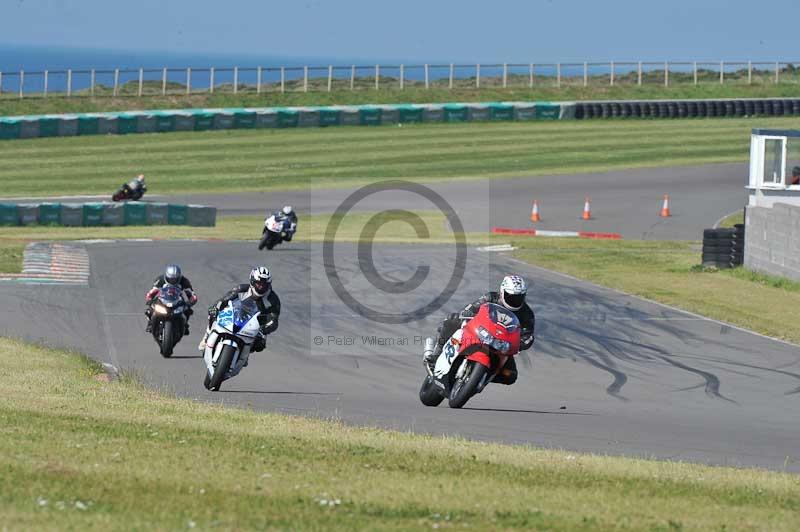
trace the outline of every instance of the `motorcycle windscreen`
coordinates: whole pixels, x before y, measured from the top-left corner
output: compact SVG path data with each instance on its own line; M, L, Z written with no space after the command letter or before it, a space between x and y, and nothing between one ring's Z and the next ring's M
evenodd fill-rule
M244 334L249 334L254 326L247 327L248 323L259 314L258 306L251 300L240 301L236 299L233 305L232 329L234 333L239 333L240 331Z
M159 298L162 302L172 304L176 304L180 299L180 290L178 286L172 285L168 285L163 287L159 290Z

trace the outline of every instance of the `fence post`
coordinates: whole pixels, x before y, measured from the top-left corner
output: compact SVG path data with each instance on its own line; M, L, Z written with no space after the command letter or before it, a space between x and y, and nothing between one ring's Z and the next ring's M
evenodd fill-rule
M614 61L610 61L610 85L613 86L614 84L615 70L615 66Z
M355 65L351 65L350 87L351 92L352 91L354 90L354 85L356 68Z
M669 68L668 61L665 61L664 67L665 81L665 86L669 86Z
M698 85L698 78L697 61L693 61L693 77L694 85Z
M257 70L257 82L256 86L257 90L257 94L261 94L262 73L262 67L258 65Z
M529 63L529 88L533 88L534 76L534 65L533 63Z
M327 90L329 92L331 92L332 86L332 81L333 69L332 65L329 65L328 69Z
M304 73L303 86L303 90L304 92L308 92L308 66L304 66L303 69Z
M584 62L583 65L583 86L586 87L588 86L588 62Z
M380 70L380 65L376 64L375 67L375 90L379 90Z
M476 88L480 88L480 64L476 64Z
M502 84L503 88L507 88L507 80L508 68L507 63L503 63L503 71Z
M752 62L750 61L748 61L748 85L752 84Z
M556 64L557 70L557 75L556 84L557 88L560 88L561 84L561 64L560 62Z
M19 83L19 98L23 98L24 96L23 85L24 87L24 70L20 70Z
M642 61L639 61L637 65L637 85L641 86L642 84Z
M2 85L3 73L4 72L0 71L0 94L2 94Z
M72 70L68 68L67 73L67 97L71 97L72 89Z
M451 89L453 88L454 76L454 64L450 62L449 75L449 88Z
M139 69L138 90L138 97L142 97L143 87L143 68Z
M186 73L186 93L187 95L191 93L191 68L187 66Z
M424 74L425 90L429 89L429 65L425 63L424 68Z
M114 70L114 82L113 91L112 93L114 97L118 96L119 82L119 70L118 68Z
M233 89L233 93L236 94L238 93L238 66L235 66L234 69Z
M215 85L215 67L210 67L209 72L209 93L213 94L214 93Z
M47 97L48 93L48 70L45 70L44 73L44 94L43 92L44 97Z
M281 93L285 93L285 67L281 66L283 67L280 67L280 89Z
M400 90L404 90L404 66L402 63L400 66Z
M779 62L776 62L775 65L775 83L778 84L779 82Z
M91 69L90 74L90 93L91 97L94 97L95 93L95 84L96 76L95 69Z
M166 96L167 75L167 69L165 66L162 70L162 96Z
M720 80L720 84L724 84L724 61L720 61L720 74L719 78Z

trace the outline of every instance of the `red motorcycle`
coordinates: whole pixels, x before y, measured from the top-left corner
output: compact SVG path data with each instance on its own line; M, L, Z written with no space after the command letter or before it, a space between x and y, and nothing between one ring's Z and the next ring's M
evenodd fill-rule
M421 402L427 406L438 406L446 397L451 408L462 408L472 396L481 392L503 367L508 359L519 352L521 329L519 320L512 312L496 304L486 303L479 308L479 312L448 339L439 356L432 371L426 366L428 373L419 392ZM433 341L428 338L429 348Z

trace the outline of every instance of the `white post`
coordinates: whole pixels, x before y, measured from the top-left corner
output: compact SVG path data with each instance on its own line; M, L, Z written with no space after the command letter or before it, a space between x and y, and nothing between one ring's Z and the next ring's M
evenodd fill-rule
M425 63L424 68L424 74L425 90L429 89L429 65Z
M402 63L400 66L400 90L404 90L404 66Z
M3 75L2 71L0 71L0 94L2 94L2 83Z
M375 90L379 90L380 70L380 65L375 64Z
M281 66L283 67L280 67L280 89L281 93L285 93L285 67Z
M47 97L48 93L48 70L45 70L44 73L44 94L43 92L44 97Z
M72 70L68 68L67 73L67 97L71 97L72 89Z
M303 85L303 90L304 92L308 92L308 66L304 66L303 69L304 74Z
M723 84L724 82L724 61L720 61L720 74L719 78L720 80L720 84Z
M586 87L588 86L588 62L584 62L583 65L583 86Z
M142 97L143 87L143 68L139 68L138 89L138 97Z
M641 86L642 84L642 63L643 62L639 61L637 67L637 85Z
M191 93L191 68L187 66L186 73L186 93L187 95Z
M748 85L752 84L752 62L750 61L748 61Z
M529 88L533 88L534 78L534 63L529 63Z
M351 92L352 91L354 90L354 85L356 68L355 65L351 65L350 87Z
M329 92L331 92L332 88L332 83L333 69L332 65L329 65L328 69L327 90Z
M233 89L233 93L236 94L238 93L238 66L235 66L234 69Z
M165 66L162 70L162 95L166 95L167 77L167 69Z
M257 93L261 93L262 73L262 67L260 66L258 67L257 68Z
M480 64L477 64L476 67L476 88L480 88Z
M508 70L507 63L504 63L503 65L502 84L503 88L507 88L507 78Z
M698 76L697 61L693 61L693 75L694 85L698 85Z
M775 64L775 83L778 84L779 82L779 64L777 61Z
M665 61L664 67L665 81L664 80L665 86L669 86L669 68L668 61Z
M24 96L23 85L24 87L24 70L20 70L19 83L19 98L23 98Z
M93 98L95 94L95 86L96 74L95 69L91 69L90 74L90 94Z
M209 92L213 94L215 87L215 67L210 67L209 88Z
M557 77L556 86L560 88L561 84L561 63L557 63Z
M454 64L450 62L449 75L449 88L451 89L453 88L454 76Z
M614 61L610 61L610 85L612 86L614 85L615 71L615 66Z

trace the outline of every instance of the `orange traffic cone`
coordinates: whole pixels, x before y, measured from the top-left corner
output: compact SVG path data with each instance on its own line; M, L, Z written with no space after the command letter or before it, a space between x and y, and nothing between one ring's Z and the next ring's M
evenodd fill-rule
M590 198L586 197L583 211L582 215L582 219L585 220L590 220L591 218L590 205Z
M669 197L666 193L664 196L661 212L660 215L662 217L669 217L671 216L669 208Z
M539 212L539 208L538 201L534 199L532 209L531 216L530 218L531 222L537 222L541 221L541 218Z

